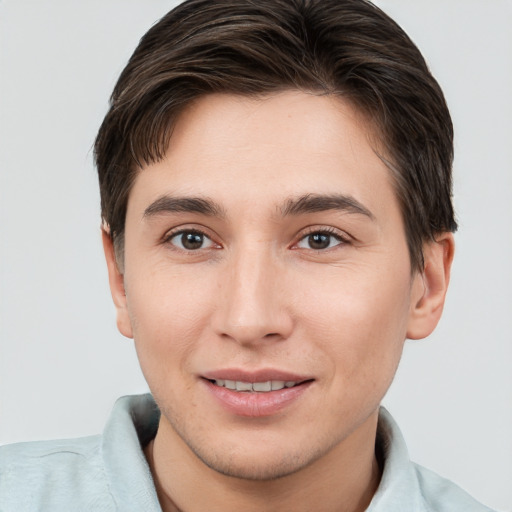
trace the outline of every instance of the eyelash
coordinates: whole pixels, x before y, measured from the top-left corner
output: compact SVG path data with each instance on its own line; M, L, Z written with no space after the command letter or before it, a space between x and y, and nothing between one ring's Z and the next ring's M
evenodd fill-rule
M185 252L195 252L203 249L216 248L220 248L220 245L215 243L209 235L205 232L199 229L195 228L181 228L167 233L162 240L164 244L169 244L173 246L178 250L181 250ZM174 244L172 242L173 239L180 236L188 235L196 235L202 237L203 242L208 239L213 247L202 247L195 249L188 249L184 247L178 247Z
M322 235L334 238L338 243L334 246L321 249L306 248L309 250L317 252L321 252L329 250L341 245L345 245L350 243L350 240L348 236L343 236L339 231L334 228L330 227L324 227L320 228L315 227L307 229L306 233L302 234L298 242L294 243L294 248L301 242L305 240L309 237L313 235Z
M221 245L213 241L212 237L208 235L205 231L195 228L180 228L176 230L166 233L162 241L165 244L170 244L175 249L190 253L212 248L216 249L220 249ZM319 228L313 227L308 229L305 233L302 233L298 241L293 244L292 249L300 249L299 244L313 235L320 235L335 239L337 242L334 246L321 248L303 247L304 249L316 252L323 252L350 243L348 236L341 235L339 231L331 227L325 227ZM195 249L187 248L183 246L183 239L181 239L181 248L171 241L180 236L188 235L196 235L202 238L201 242L208 240L211 244L207 247L199 247Z

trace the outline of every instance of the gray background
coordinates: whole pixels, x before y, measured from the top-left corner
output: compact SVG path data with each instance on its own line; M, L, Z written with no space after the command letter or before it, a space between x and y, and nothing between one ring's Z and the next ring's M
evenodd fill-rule
M176 3L168 0L0 0L0 443L99 433L116 397L147 390L137 364L132 341L123 339L116 331L100 243L98 193L90 149L116 78L144 31ZM421 48L446 94L456 126L455 200L460 226L452 283L443 319L437 331L427 340L407 343L401 367L385 402L402 427L413 459L452 479L482 501L502 511L512 510L512 205L512 31L512 3L508 0L383 0L378 3L401 24Z

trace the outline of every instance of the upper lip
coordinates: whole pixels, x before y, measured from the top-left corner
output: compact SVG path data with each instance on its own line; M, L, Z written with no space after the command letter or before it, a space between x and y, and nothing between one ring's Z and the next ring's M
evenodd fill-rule
M266 368L251 371L234 368L228 368L205 372L200 376L208 380L227 380L253 383L257 382L276 381L283 381L288 382L292 381L297 383L312 379L312 377L298 374L283 370Z

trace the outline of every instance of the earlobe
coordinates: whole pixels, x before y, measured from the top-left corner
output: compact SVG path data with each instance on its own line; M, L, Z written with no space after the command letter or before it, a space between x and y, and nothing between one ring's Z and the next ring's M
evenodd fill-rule
M439 322L443 309L450 278L450 272L454 254L454 239L452 233L441 233L434 241L426 242L423 247L424 259L424 268L422 273L418 272L414 278L411 300L411 305L407 333L407 339L421 339L430 335Z
M131 323L128 312L124 281L124 276L120 270L116 259L113 242L108 231L108 227L102 226L102 241L107 265L110 289L113 301L116 309L117 321L117 326L120 333L129 338L133 338L133 333Z

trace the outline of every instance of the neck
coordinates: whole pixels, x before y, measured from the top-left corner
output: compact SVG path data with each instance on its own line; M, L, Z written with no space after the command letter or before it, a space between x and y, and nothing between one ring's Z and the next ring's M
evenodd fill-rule
M326 454L306 467L292 474L273 480L246 480L223 475L205 465L183 442L166 422L162 420L156 437L147 447L145 451L155 483L156 489L163 512L229 512L233 511L258 512L266 511L279 512L308 512L319 509L325 512L362 512L366 510L378 486L381 473L375 455L375 442L377 419L376 413L341 443L335 446Z

